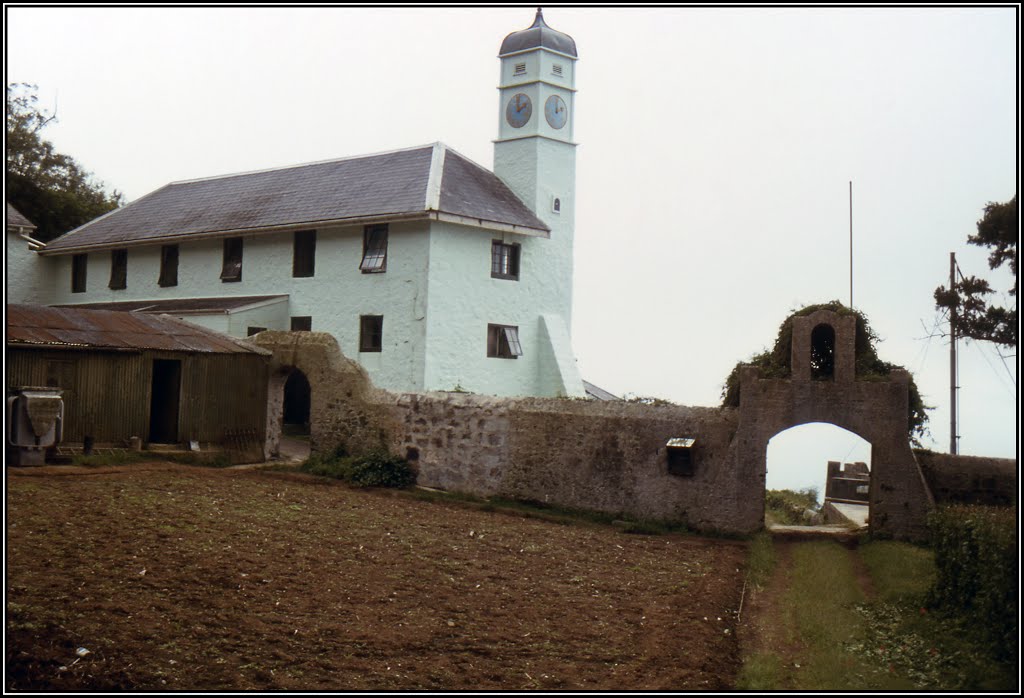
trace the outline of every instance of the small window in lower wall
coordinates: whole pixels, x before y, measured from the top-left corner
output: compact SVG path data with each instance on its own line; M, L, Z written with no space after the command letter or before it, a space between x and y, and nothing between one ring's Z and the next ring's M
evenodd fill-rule
M360 352L382 352L382 336L383 316L361 316L360 321Z
M518 328L514 326L488 324L487 357L515 359L523 354L518 334Z
M290 327L291 331L311 331L311 316L293 316L291 319L291 325Z
M267 327L261 327L249 326L247 329L247 336L252 336L261 332L266 331Z
M695 475L695 467L693 449L696 439L688 438L672 438L666 443L668 472L674 475L688 477Z

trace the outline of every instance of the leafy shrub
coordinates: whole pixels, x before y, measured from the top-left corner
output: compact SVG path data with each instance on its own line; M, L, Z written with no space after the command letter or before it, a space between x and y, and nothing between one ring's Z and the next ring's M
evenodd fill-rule
M765 506L768 513L780 524L797 525L811 525L815 516L820 510L817 499L817 492L813 487L798 491L789 490L767 490L765 494Z
M792 373L791 358L793 319L809 315L819 310L829 310L841 316L853 315L856 319L855 338L855 375L858 380L876 380L883 379L900 366L883 361L878 357L875 345L879 339L862 313L835 300L827 303L811 305L796 311L786 318L780 327L773 348L756 355L747 361L737 363L728 376L722 390L722 406L727 407L738 407L740 403L740 371L745 364L759 367L763 378L779 379L788 378ZM909 438L913 444L919 445L919 439L927 434L928 410L933 408L925 405L912 376L909 383L908 420L907 425Z
M991 644L997 657L1003 659L1016 656L1017 647L1018 569L1015 508L958 505L940 508L930 514L929 523L935 554L937 578L927 597L932 608L966 617L970 625L977 628L983 640Z
M391 455L384 451L375 451L359 456L347 456L342 448L325 457L313 456L303 464L302 470L314 474L343 480L360 487L382 487L403 488L416 484L416 473L405 459Z

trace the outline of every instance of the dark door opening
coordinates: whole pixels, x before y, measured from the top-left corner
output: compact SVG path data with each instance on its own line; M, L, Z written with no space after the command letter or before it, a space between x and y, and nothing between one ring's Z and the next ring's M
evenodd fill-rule
M287 435L310 434L310 421L311 389L308 380L302 371L294 369L289 375L284 388L283 420L282 431Z
M176 443L178 439L178 424L180 397L181 362L176 360L153 359L152 374L149 443Z

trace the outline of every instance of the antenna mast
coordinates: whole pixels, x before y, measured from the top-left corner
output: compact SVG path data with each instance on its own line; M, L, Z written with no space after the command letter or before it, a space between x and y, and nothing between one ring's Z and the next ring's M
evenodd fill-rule
M950 428L950 453L954 455L958 454L957 413L957 372L956 349L956 304L950 309L950 398L951 402L950 411L951 415ZM955 292L956 276L956 266L955 253L950 252L950 289Z

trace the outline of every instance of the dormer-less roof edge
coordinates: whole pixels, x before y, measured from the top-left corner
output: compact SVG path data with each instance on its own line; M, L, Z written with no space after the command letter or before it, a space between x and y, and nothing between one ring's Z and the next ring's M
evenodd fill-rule
M440 143L433 143L364 154L306 162L290 165L217 175L170 182L167 186L196 183L221 179L247 176L272 172L276 172L355 160L365 159L431 148Z
M66 239L70 236L75 234L115 214L123 211L138 203L155 195L171 186L171 184L167 184L132 201L122 207L116 208L65 233L50 241L49 245L53 245ZM44 252L40 250L41 255Z
M429 211L415 211L411 212L382 214L339 219L303 221L273 226L195 232L149 238L141 240L108 242L62 248L57 250L39 250L40 255L54 256L112 249L122 249L161 245L175 244L202 239L214 239L226 237L257 235L287 232L331 226L349 226L423 219L428 218Z

